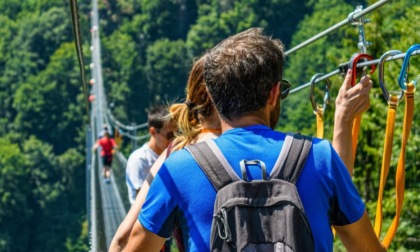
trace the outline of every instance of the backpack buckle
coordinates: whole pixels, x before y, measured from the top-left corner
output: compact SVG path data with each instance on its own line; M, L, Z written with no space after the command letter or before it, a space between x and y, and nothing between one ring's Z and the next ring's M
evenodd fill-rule
M259 160L244 160L240 161L240 166L243 180L248 182L249 181L248 179L246 167L249 165L259 165L261 169L262 177L263 180L267 180L267 173L266 166L264 162Z
M227 215L226 210L225 208L221 208L219 213L215 214L213 217L215 218L217 226L218 234L221 239L224 240L229 243L232 241L232 237L230 229L228 223Z

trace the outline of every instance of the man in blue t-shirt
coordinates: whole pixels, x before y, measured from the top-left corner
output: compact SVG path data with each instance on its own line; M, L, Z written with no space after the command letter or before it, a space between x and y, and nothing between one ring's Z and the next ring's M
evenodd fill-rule
M230 37L219 44L206 54L205 73L206 85L209 93L221 118L222 134L215 142L234 171L240 176L240 161L244 159L249 160L262 160L270 173L283 146L285 133L272 131L278 120L281 99L286 97L289 87L282 80L284 54L281 42L262 35L262 30L253 28ZM158 251L167 237L171 236L175 223L179 223L187 251L210 251L210 234L214 202L217 193L210 182L187 150L180 150L172 154L165 162L153 181L137 222L134 226L126 250ZM324 140L314 139L308 159L296 185L313 233L316 251L332 251L333 237L330 226L334 226L348 251L384 251L374 232L361 199L352 182L348 171L340 158L329 143ZM261 179L261 170L251 166L248 171L250 179Z

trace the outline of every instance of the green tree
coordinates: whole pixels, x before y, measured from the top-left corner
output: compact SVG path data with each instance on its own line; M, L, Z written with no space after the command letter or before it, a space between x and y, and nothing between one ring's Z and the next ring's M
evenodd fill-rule
M30 194L31 189L28 182L28 177L30 170L27 164L27 160L17 145L4 138L0 138L0 196L0 251L26 251L27 245L30 238L30 229L24 227L33 215L33 211L28 201L28 194Z
M14 16L21 11L21 5L20 1L12 0L5 0L0 2L0 9L2 10L2 14L8 16L8 17L12 17Z
M137 68L136 61L139 56L136 50L136 46L131 36L130 36L117 30L115 33L103 40L103 60L104 64L103 71L105 82L105 88L108 92L107 97L108 102L115 104L115 108L112 109L114 114L120 121L127 121L127 112L130 113L130 110L137 111L129 106L131 101L130 97L133 96L139 97L137 93L132 92L130 84L140 84L132 80L133 70ZM144 104L138 104L138 106L143 107L146 105Z
M50 143L55 143L54 147L55 153L61 153L75 144L75 137L77 134L77 129L82 126L82 109L84 104L78 103L76 99L77 95L81 93L81 85L79 79L79 75L77 71L74 47L72 43L63 43L59 49L51 56L51 60L46 69L35 76L28 78L27 82L19 86L16 92L15 98L13 106L18 112L15 121L16 126L23 135L35 134L41 139ZM61 73L67 73L65 76Z
M141 7L145 17L145 22L142 29L146 35L148 35L147 39L154 41L163 38L167 38L171 40L184 39L189 27L196 19L197 8L195 5L195 1L191 0L167 0L155 1L141 0Z
M251 27L258 26L259 23L253 10L246 5L236 1L231 8L226 7L222 9L216 2L216 8L210 5L201 5L199 8L199 14L197 22L193 25L189 31L186 43L189 51L189 56L193 58L199 56L225 38L231 35Z
M32 218L23 228L27 228L30 227L31 233L37 235L31 235L26 250L37 251L41 251L54 246L59 247L58 243L59 239L48 239L49 234L59 235L61 231L57 230L57 225L50 225L50 223L54 223L54 212L57 210L52 207L51 203L60 198L60 192L64 189L63 185L57 182L58 175L56 158L52 151L52 146L44 144L34 137L33 136L23 143L23 151L28 162L28 166L30 169L30 174L27 183L31 186L32 191L29 197L30 206L33 211L36 218Z
M17 49L33 53L31 54L31 60L36 63L38 68L43 69L48 63L50 55L65 41L70 41L72 33L70 23L70 17L67 13L65 8L53 7L41 12L25 13L25 15L20 16L19 20L20 28L16 38L14 40L12 45L16 43ZM63 17L69 17L64 20Z
M82 252L89 251L88 243L88 239L87 239L89 231L87 221L84 221L82 225L82 229L79 237L73 243L73 240L69 238L67 239L66 244L66 250L69 252Z
M157 41L147 49L146 75L148 80L148 87L147 85L148 92L153 97L149 97L150 104L153 104L170 101L178 97L183 97L186 83L189 64L188 58L185 57L186 53L186 49L185 44L182 40L172 41L168 39L163 39Z
M13 98L13 94L15 86L12 82L8 81L13 77L11 76L17 75L17 72L11 69L10 65L12 62L16 62L13 57L14 52L10 50L10 43L16 35L18 27L17 24L6 16L0 15L0 23L2 24L0 27L0 37L2 38L0 41L0 76L3 76L0 79L0 136L4 135L10 131L11 127L11 123L10 123L16 112L12 108Z
M35 11L31 13L24 8L21 11L25 14L19 15L17 13L11 14L13 20L3 16L1 17L2 25L0 32L3 38L0 43L0 74L2 77L0 80L0 88L6 92L0 92L1 104L0 124L5 126L0 129L13 130L13 125L10 124L16 115L16 111L12 107L15 92L22 83L27 81L29 77L45 67L49 60L50 55L58 48L63 41L70 40L71 32L69 19L63 19L63 16L67 16L64 8L56 7L58 1L49 1L50 10L43 12L42 10L43 6L36 2L36 5L31 5L29 1L21 4ZM18 21L11 21L16 19Z
M64 250L66 239L77 239L78 233L73 231L80 229L82 222L81 216L85 213L86 209L82 207L85 202L84 197L84 187L80 188L78 185L81 181L85 182L84 175L84 170L80 169L84 162L83 156L74 149L70 149L58 157L53 154L51 145L44 144L33 136L23 143L23 151L28 161L28 165L30 169L29 184L32 188L30 204L35 216L24 228L30 228L32 234L28 243L26 251ZM51 234L54 234L54 239L51 239Z

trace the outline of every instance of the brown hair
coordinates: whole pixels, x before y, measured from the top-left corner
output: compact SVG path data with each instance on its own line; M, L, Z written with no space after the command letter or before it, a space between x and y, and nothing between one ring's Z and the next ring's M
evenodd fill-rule
M245 114L259 111L264 107L268 98L271 89L282 77L284 59L283 46L280 40L263 35L261 28L252 28L232 36L224 40L207 53L205 65L205 82L215 107L221 116L230 120L241 116Z
M171 117L178 123L178 132L174 141L174 145L173 150L177 150L182 148L196 139L202 128L200 121L200 116L205 118L210 116L214 110L212 102L207 92L204 77L204 71L205 55L204 55L195 61L192 67L187 84L186 91L186 99L185 103L178 103L171 106L169 110Z
M167 117L169 115L167 106L162 105L158 105L154 107L148 112L148 127L154 127L155 129L159 130L165 127L165 126L168 122L169 121Z

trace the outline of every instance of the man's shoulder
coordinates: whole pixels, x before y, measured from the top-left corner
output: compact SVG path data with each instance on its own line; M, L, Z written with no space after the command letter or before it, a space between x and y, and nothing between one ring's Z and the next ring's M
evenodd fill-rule
M314 136L312 139L312 152L313 152L315 157L326 157L324 156L330 157L332 152L333 148L331 144L328 140L316 138Z
M165 161L165 163L176 163L191 159L193 159L189 152L186 148L182 148L184 149L177 150L171 153Z
M130 157L136 157L144 155L146 153L150 152L151 149L150 148L148 145L148 143L143 144L140 148L138 148L135 150L130 154Z
M342 163L338 155L333 148L331 144L328 140L316 138L314 137L312 140L312 147L306 162L306 166L313 167L318 175L323 174L328 178L331 178L332 171L335 169L345 169L345 167Z
M173 172L177 173L184 170L188 170L191 172L193 171L192 167L196 165L198 166L193 157L189 152L188 150L184 148L171 153L171 154L164 162L164 166L168 168L171 172L172 173Z
M142 160L147 159L145 160L151 159L155 159L155 156L152 150L148 147L147 143L141 147L133 151L130 155L128 159L128 163L133 162L136 160Z

